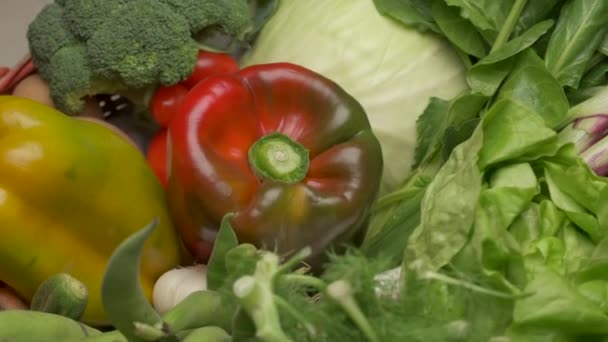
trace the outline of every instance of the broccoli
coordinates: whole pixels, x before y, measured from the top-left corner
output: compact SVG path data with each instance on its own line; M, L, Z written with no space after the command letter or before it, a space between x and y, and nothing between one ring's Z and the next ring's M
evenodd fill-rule
M63 0L65 10L64 19L67 24L75 35L82 40L88 40L99 27L102 24L107 20L112 17L114 11L121 9L127 4L129 0Z
M249 6L248 1L244 0L238 1L228 1L224 0L212 1L188 0L159 0L171 7L173 11L185 17L188 21L192 34L197 35L206 28L219 26L224 33L235 36L239 38L244 34L250 25Z
M62 18L64 11L62 7L55 3L51 3L43 8L37 16L37 19L30 24L28 29L27 36L33 60L38 68L41 77L48 78L47 70L49 62L56 52L60 50L61 48L81 44L78 40L69 30Z
M166 5L156 0L139 0L130 2L125 6L113 12L113 15L101 24L87 42L87 53L90 57L90 66L98 73L105 78L122 80L128 87L139 88L158 82L165 85L174 84L187 77L192 71L197 58L198 45L190 35L190 28L185 18L174 12ZM115 29L122 26L121 30ZM137 37L135 42L133 37Z
M197 40L197 34L202 31L217 30L238 39L244 37L251 26L250 0L56 0L42 9L28 27L27 38L33 61L40 72L40 76L48 82L54 103L63 112L73 115L79 113L84 105L84 97L100 94L120 94L130 99L137 105L147 105L143 100L145 96L133 98L132 94L144 94L161 85L172 85L188 77L194 68L198 50L201 46Z
M65 113L77 113L82 107L84 98L98 94L116 93L120 93L132 99L137 99L143 96L132 91L124 84L106 79L95 77L89 69L86 54L86 49L84 45L76 45L72 46L67 46L59 50L53 57L48 66L48 78L53 81L50 85L50 94L53 99L56 106L64 109Z

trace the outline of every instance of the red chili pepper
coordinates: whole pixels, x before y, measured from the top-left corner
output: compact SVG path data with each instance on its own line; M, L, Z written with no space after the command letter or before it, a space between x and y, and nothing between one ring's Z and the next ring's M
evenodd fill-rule
M231 55L224 53L218 53L201 50L200 49L194 70L189 78L188 78L181 83L189 88L194 87L199 82L212 75L233 73L239 70L239 66L236 60Z
M167 184L167 129L162 128L151 140L148 146L146 157L148 163L152 169L159 179L164 188Z
M211 52L200 50L198 54L197 60L193 71L187 79L172 86L162 86L157 89L153 95L151 101L151 111L154 118L161 126L167 127L172 117L177 110L186 93L199 82L212 75L227 74L235 72L239 70L238 64L234 58L228 54L222 53Z
M284 252L292 252L304 246L312 246L314 257L319 257L330 244L340 241L350 241L364 226L371 206L378 192L383 164L380 144L372 132L366 113L358 102L335 83L312 71L292 64L279 63L251 66L233 74L212 76L200 82L189 92L169 127L171 151L169 181L167 190L173 219L188 249L201 261L205 262L224 214L234 213L231 222L240 240Z
M158 88L155 92L151 100L151 113L156 122L162 127L168 127L172 117L179 107L183 99L190 89L182 84L176 84L171 86L163 86Z

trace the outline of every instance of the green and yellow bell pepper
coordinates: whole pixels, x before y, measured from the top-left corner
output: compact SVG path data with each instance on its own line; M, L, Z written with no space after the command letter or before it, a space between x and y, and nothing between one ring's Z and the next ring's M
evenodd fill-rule
M103 125L67 116L52 108L28 99L11 96L0 96L0 281L7 283L28 301L43 281L54 274L61 272L68 273L84 283L89 291L89 302L82 320L94 324L107 323L102 305L100 290L104 270L112 252L127 237L156 218L161 222L145 248L141 266L141 283L147 295L151 296L154 281L165 271L177 265L180 257L180 244L169 217L164 191L142 154L125 138Z

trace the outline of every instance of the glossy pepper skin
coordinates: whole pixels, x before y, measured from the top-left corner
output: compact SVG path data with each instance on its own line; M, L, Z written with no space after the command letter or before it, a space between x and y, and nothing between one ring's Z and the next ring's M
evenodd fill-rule
M199 51L194 70L188 78L171 86L160 86L155 90L151 99L150 110L153 118L160 127L160 129L153 138L148 147L147 154L147 160L163 185L166 187L167 179L167 149L166 144L168 127L173 117L178 110L184 98L190 90L193 87L199 82L212 75L225 74L229 74L239 71L239 66L236 60L230 54L200 50Z
M163 189L141 154L129 141L106 126L65 115L49 107L27 99L10 96L0 96L0 215L0 279L29 300L38 286L51 275L61 272L67 272L84 283L89 290L89 302L82 320L92 324L107 324L102 305L100 289L104 270L113 250L126 238L156 218L160 218L160 223L151 240L146 245L141 267L141 283L150 299L154 282L161 274L179 263L179 239L170 220Z
M190 90L169 127L170 169L167 189L172 217L188 249L199 260L207 260L223 215L232 212L231 222L240 240L285 253L294 252L305 246L313 247L310 263L332 244L351 240L364 226L378 191L383 163L380 145L372 131L366 114L358 102L335 83L310 70L289 63L275 63L247 67L233 74L209 76Z

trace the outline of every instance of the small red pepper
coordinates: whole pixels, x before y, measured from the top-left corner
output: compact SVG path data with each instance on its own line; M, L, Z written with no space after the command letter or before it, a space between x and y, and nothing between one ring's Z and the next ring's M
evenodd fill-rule
M183 99L190 89L180 83L170 86L162 86L157 89L153 95L150 106L152 115L154 119L162 128L167 128L174 114L180 106Z
M166 130L174 115L178 110L184 98L191 88L199 82L212 75L232 73L239 70L238 64L234 58L228 54L224 53L218 53L200 50L198 56L194 69L190 76L185 80L174 85L168 86L162 86L156 89L151 99L150 106L150 110L153 118L160 126L160 130L153 138L148 147L147 158L148 162L163 185L166 186L167 181L166 176L167 172L166 167Z
M229 74L239 70L239 66L236 60L231 55L224 53L208 52L210 51L199 50L197 61L194 69L190 76L181 83L190 89L196 85L199 82L212 75L223 74Z
M161 128L153 137L148 145L146 156L148 163L160 181L164 188L166 188L167 178L167 138L168 132L166 128Z
M372 131L364 109L355 99L332 81L310 70L289 63L275 63L248 67L231 74L211 76L200 82L188 93L169 127L169 139L171 148L170 171L167 190L172 218L190 252L201 262L207 260L222 218L228 213L233 213L231 222L241 242L247 242L288 253L310 245L316 258L331 245L340 241L350 241L363 228L379 188L383 162L380 145Z

